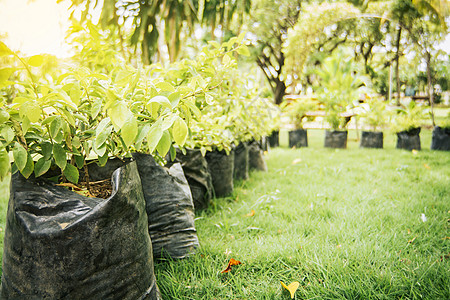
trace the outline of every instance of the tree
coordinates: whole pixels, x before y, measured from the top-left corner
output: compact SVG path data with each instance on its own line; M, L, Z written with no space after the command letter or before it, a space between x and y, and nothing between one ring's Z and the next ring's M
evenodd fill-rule
M271 87L273 94L275 103L280 104L286 92L286 76L283 74L285 65L285 56L282 50L282 46L286 39L288 30L296 25L299 18L302 2L301 0L292 1L286 0L258 0L253 2L250 19L248 26L249 30L255 37L253 44L254 48L254 52L256 62L265 75Z

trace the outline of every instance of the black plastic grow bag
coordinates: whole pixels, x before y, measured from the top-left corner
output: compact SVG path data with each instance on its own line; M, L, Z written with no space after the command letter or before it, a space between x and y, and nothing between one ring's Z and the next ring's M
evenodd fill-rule
M181 165L178 163L173 164L169 169L163 167L158 164L151 155L139 153L133 153L133 157L136 161L142 184L148 217L148 229L152 241L153 253L154 258L160 258L168 256L174 259L179 259L184 258L193 253L198 246L198 240L194 223L194 208L189 186L183 172Z
M190 188L195 210L204 209L208 207L213 195L213 188L211 175L208 169L208 165L206 160L199 149L185 149L185 153L184 155L180 149L176 149L176 157L174 161L169 161L166 166L169 167L178 162L182 167Z
M41 179L26 179L18 173L12 175L4 245L1 299L160 299L154 273L151 241L148 233L147 218L141 184L135 161L114 170L108 165L102 169L106 173L112 173L112 196L106 199L85 197L62 187Z
M248 146L246 142L241 142L240 144L233 149L234 153L234 176L233 174L234 179L240 180L244 180L248 179L249 175L248 173L249 169L249 151Z
M303 147L308 147L307 130L301 129L296 129L298 130L289 131L289 146L290 148L294 147L298 148Z
M416 128L406 131L398 132L397 135L398 136L396 148L398 149L413 150L413 149L417 150L421 150L421 146L420 135L421 128L419 127L420 128Z
M211 174L214 191L216 197L222 197L229 196L233 192L234 186L233 182L234 162L234 152L230 152L228 155L224 150L220 151L216 150L214 151L208 151L205 156L210 174Z
M362 133L360 145L361 148L383 148L383 132L382 132L363 131Z
M433 130L432 137L431 150L437 150L450 151L450 128L442 128L438 126L436 126Z
M268 140L270 147L275 148L275 147L279 147L279 131L274 131L268 136Z
M249 142L249 170L267 171L267 166L264 157L263 151L261 146L259 142L252 140L254 141Z
M343 131L333 130L335 131L326 130L325 132L325 136L324 147L329 148L343 148L343 149L347 148L347 137L348 133L347 131Z

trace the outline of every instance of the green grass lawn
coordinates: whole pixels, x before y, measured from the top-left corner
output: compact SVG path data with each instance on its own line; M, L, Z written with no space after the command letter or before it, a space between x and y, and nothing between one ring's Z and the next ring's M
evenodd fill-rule
M253 172L248 181L235 183L235 193L229 198L216 199L212 208L197 214L196 225L201 246L197 254L187 260L157 262L155 266L157 281L165 299L290 299L289 294L282 290L280 280L288 284L294 281L301 282L295 299L450 299L450 152L429 151L431 140L430 130L421 133L423 151L416 153L395 149L395 135L385 136L385 150L359 149L355 132L350 132L348 150L323 149L323 130L309 130L309 148L298 149L276 148L267 153L268 172ZM1 236L4 231L8 185L4 182L0 189L1 216L0 220ZM243 262L229 273L221 274L231 257ZM287 145L287 132L281 132L282 145ZM248 216L253 209L254 215Z

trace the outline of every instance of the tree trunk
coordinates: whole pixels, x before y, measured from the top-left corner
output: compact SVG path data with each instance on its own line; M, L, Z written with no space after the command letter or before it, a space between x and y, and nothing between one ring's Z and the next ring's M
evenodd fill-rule
M400 25L398 32L397 31L396 50L396 57L395 55L396 67L395 71L396 73L397 93L397 105L400 105L400 98L401 88L400 83L399 66L400 46L401 35L402 31L402 27Z
M432 80L431 75L431 56L429 51L426 51L425 57L426 55L427 74L428 94L431 111L431 115L433 127L436 126L434 118L434 97Z
M280 104L281 104L286 91L286 86L284 82L280 80L276 82L276 87L274 91L274 96L275 104L279 105Z

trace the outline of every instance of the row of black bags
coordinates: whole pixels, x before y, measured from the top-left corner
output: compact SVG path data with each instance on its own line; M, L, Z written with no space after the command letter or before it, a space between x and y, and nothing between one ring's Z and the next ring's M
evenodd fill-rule
M194 224L194 205L198 209L206 208L214 195L218 197L230 194L233 188L234 160L234 150L229 156L225 152L213 151L203 157L198 150L189 150L184 154L178 151L176 160L161 168L151 155L134 153L131 161L112 159L103 168L93 164L89 165L89 176L91 181L112 180L112 195L106 199L86 197L41 178L25 178L18 173L12 175L5 234L0 299L161 299L154 274L153 259L165 257L180 259L189 256L199 244ZM262 149L257 142L256 160L262 160ZM231 175L231 185L224 180L223 169ZM223 167L223 160L232 161L232 166Z

